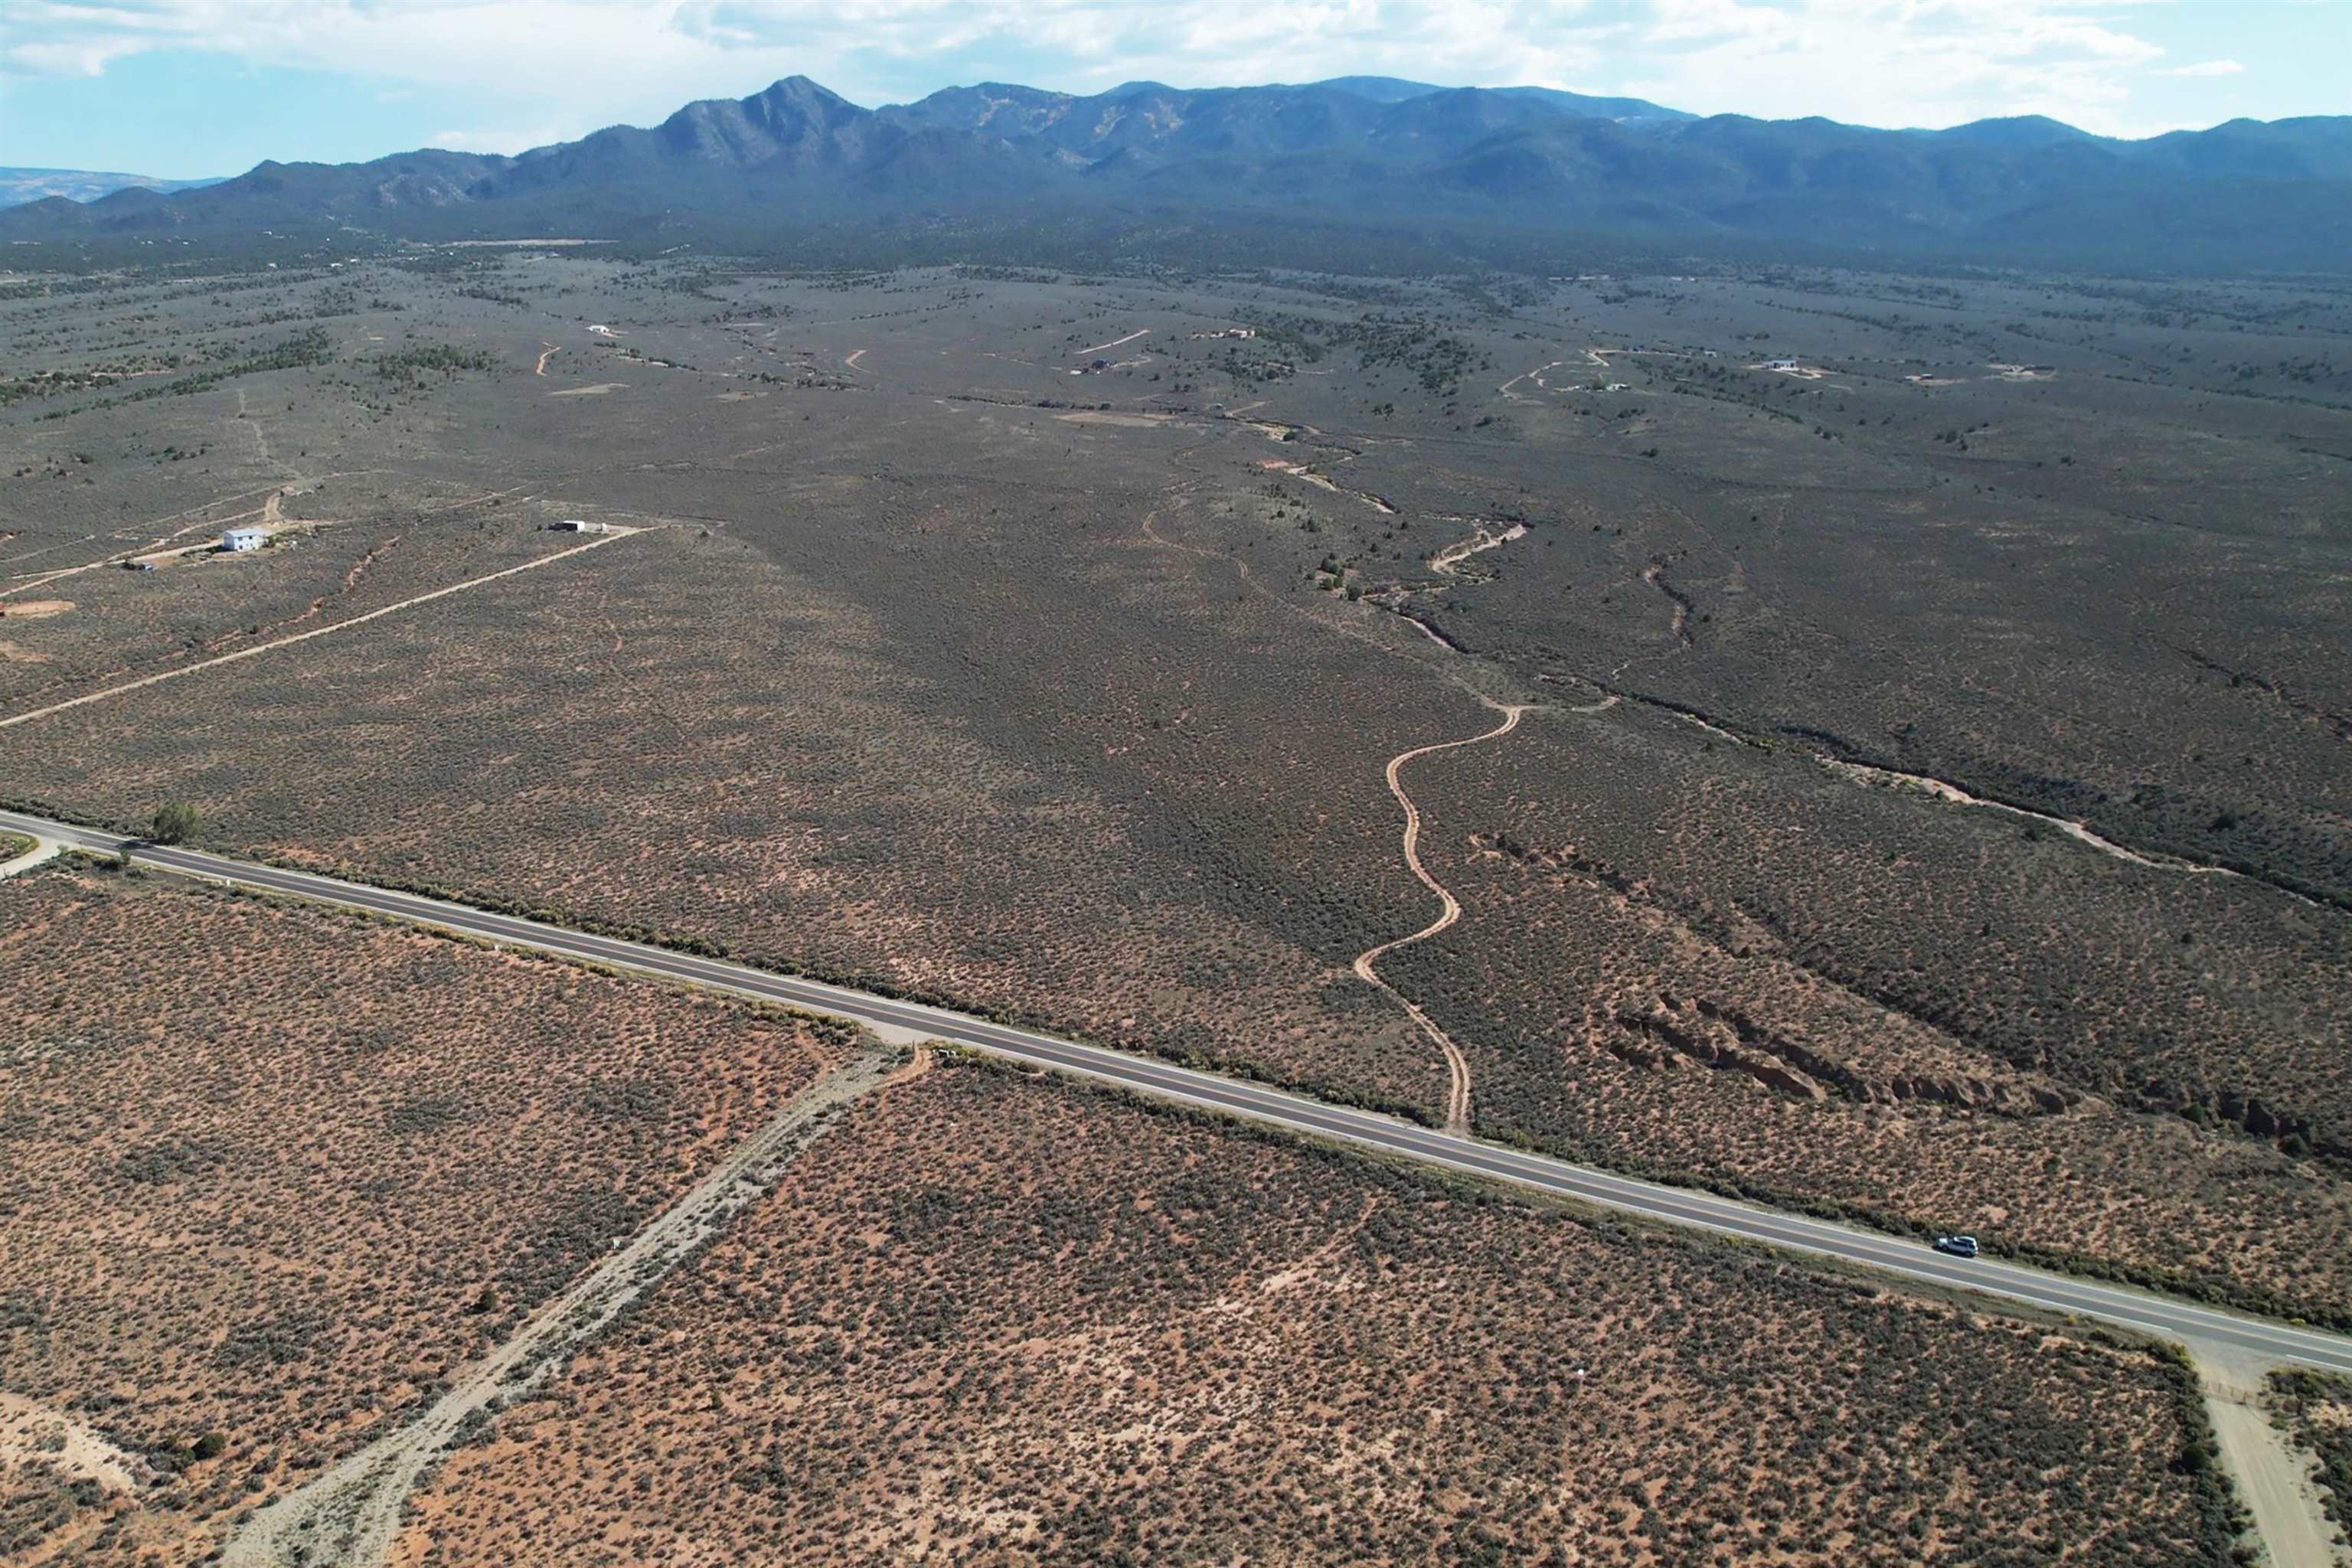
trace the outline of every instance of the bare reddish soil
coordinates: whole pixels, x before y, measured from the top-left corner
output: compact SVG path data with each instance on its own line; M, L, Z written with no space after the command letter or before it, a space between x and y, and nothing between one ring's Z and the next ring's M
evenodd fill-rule
M1579 1221L1333 1153L998 1069L949 1066L867 1104L698 1262L667 1279L605 1340L446 1462L394 1554L406 1567L605 1563L1983 1563L1986 1544L2093 1565L2189 1562L2221 1549L2198 1517L2199 1489L2170 1469L2185 1440L2182 1374L2139 1351L1964 1313L1800 1271L1749 1253Z
M48 868L9 881L0 904L0 1392L31 1401L146 1462L153 1473L137 1488L76 1488L39 1462L16 1466L0 1517L26 1519L5 1556L23 1562L55 1535L84 1562L200 1559L235 1515L415 1411L445 1376L680 1192L839 1054L838 1032L750 1008L335 914L74 869Z

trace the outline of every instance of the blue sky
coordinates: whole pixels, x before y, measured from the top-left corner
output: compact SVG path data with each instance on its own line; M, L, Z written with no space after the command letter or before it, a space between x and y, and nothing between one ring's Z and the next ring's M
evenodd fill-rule
M237 173L264 158L349 161L426 145L511 152L619 122L651 123L692 98L745 95L786 74L805 74L866 105L908 99L943 86L992 79L1088 92L1139 77L1197 87L1376 72L1450 85L1528 83L1644 97L1699 112L1830 116L1865 124L1940 126L1993 114L2043 112L2108 134L2142 135L2231 119L2352 111L2352 0L0 0L0 164L116 170L176 178Z

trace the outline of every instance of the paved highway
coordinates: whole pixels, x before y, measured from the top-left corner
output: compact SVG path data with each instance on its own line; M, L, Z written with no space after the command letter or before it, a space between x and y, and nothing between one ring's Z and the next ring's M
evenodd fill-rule
M1833 1258L1916 1281L1986 1294L2236 1354L2352 1373L2352 1339L1988 1258L1951 1259L1923 1244L1482 1143L1381 1115L1116 1050L1079 1044L920 1005L432 900L0 811L0 827L107 854L121 853L172 871L443 927L467 934L845 1016L895 1033L914 1032L1025 1064L1086 1076L1150 1094L1672 1224L1693 1226L1780 1248Z

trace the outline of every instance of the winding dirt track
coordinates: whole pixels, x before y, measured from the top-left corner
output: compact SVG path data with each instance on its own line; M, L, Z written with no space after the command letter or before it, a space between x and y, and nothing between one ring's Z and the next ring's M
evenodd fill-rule
M1466 1058L1447 1033L1419 1006L1380 976L1375 966L1381 956L1444 931L1461 918L1461 904L1423 867L1418 855L1420 813L1401 782L1401 769L1416 757L1498 738L1512 731L1525 713L1544 704L1506 704L1491 699L1455 678L1450 678L1486 707L1505 716L1497 726L1478 735L1411 749L1391 759L1384 772L1388 787L1405 814L1402 851L1412 874L1441 900L1442 912L1429 927L1366 951L1351 965L1359 978L1390 996L1441 1050L1448 1064L1450 1079L1446 1121L1448 1131L1467 1134L1470 1130L1472 1076ZM1411 657L1365 634L1319 617L1255 580L1247 563L1239 557L1167 538L1155 530L1156 510L1144 518L1139 533L1149 543L1235 565L1243 583L1284 609L1396 657ZM1407 615L1403 618L1442 647L1451 647L1425 625ZM1592 713L1615 704L1613 693L1594 707L1573 710Z
M1520 382L1534 377L1539 377L1543 373L1567 362L1559 360L1555 360L1513 377L1499 385L1496 389L1500 395L1512 401L1526 401L1525 395L1514 393L1511 389Z
M1353 962L1356 975L1394 999L1444 1053L1452 1077L1446 1117L1448 1131L1466 1131L1470 1124L1472 1078L1466 1059L1451 1037L1419 1006L1379 976L1375 965L1382 956L1444 931L1460 919L1460 902L1423 865L1417 853L1421 822L1418 808L1400 782L1402 766L1421 756L1497 739L1510 732L1534 704L1504 704L1481 696L1481 703L1504 715L1500 723L1478 735L1411 749L1391 759L1384 771L1388 787L1403 810L1402 854L1412 874L1441 900L1441 914L1423 930L1370 949Z
M534 374L543 377L546 374L546 364L549 358L562 351L558 345L545 345L544 352L540 354L535 368Z

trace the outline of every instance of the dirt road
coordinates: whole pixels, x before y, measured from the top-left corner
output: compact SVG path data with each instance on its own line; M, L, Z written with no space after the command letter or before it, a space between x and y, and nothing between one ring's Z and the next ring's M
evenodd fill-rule
M383 616L593 550L642 531L614 526L610 533L582 544L373 610L332 624L168 670L0 720L2 730L161 682L247 658L281 647L355 626Z
M566 1291L543 1305L513 1336L458 1373L448 1391L416 1421L371 1445L254 1514L227 1543L220 1559L233 1568L293 1568L293 1564L375 1564L383 1562L399 1528L405 1500L425 1469L465 1432L495 1396L511 1396L533 1385L709 1238L727 1219L766 1192L797 1153L824 1131L849 1102L890 1082L901 1064L896 1053L869 1049L822 1079L748 1138L688 1193Z
M1497 386L1498 393L1507 399L1514 401L1525 401L1525 395L1513 392L1512 388L1520 382L1533 377L1539 378L1543 373L1567 362L1555 360L1517 374ZM1538 379L1538 386L1543 385Z
M37 574L0 590L0 597L30 591L68 576L111 566L124 559L157 550L189 532L219 528L261 515L257 509L224 517L205 519L182 526L127 552L114 552L96 561ZM150 527L179 521L183 518L264 493L257 489L225 498L158 521ZM282 489L282 486L268 487L273 492Z
M1381 956L1444 931L1459 920L1462 911L1458 900L1424 868L1417 855L1421 819L1418 808L1400 782L1402 766L1418 757L1500 738L1513 731L1532 704L1504 704L1481 696L1481 702L1505 716L1496 726L1475 736L1410 749L1391 759L1384 772L1388 787L1405 813L1402 854L1412 874L1442 900L1439 917L1420 931L1370 949L1356 959L1352 967L1359 977L1393 998L1444 1055L1451 1076L1446 1123L1450 1131L1467 1131L1470 1124L1472 1081L1467 1060L1453 1040L1424 1011L1378 975L1375 965Z
M2332 1545L2336 1527L2326 1519L2311 1471L2311 1460L2274 1426L2260 1404L2263 1370L2208 1353L2197 1360L2224 1468L2254 1520L2254 1531L2273 1568L2340 1568L2348 1560Z
M58 841L36 838L32 848L4 861L0 861L0 879L5 879L30 869L59 855L65 847ZM5 1412L5 1405L0 1403L0 1412Z
M1150 333L1150 329L1142 329L1109 342L1077 351L1076 355L1089 355L1132 342Z

